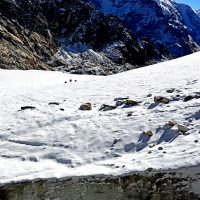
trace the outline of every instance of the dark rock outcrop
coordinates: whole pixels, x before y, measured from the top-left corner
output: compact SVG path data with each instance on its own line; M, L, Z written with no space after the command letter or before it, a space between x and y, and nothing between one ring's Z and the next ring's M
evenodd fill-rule
M58 199L63 200L70 200L74 199L79 200L85 199L86 200L151 200L186 200L191 199L196 200L200 200L199 186L200 178L197 169L195 174L195 169L185 169L177 171L165 172L155 172L151 167L147 171L139 173L135 173L127 175L113 177L105 176L74 177L63 179L38 180L26 182L3 185L0 188L0 200L37 200L50 199L54 200Z
M138 43L138 39L124 27L120 20L115 17L105 16L91 5L85 1L77 0L72 1L68 0L57 1L57 0L48 1L32 0L34 1L18 0L0 0L0 68L11 69L44 69L68 71L72 73L102 74L103 75L111 74L130 69L160 60L170 55L162 45L159 46L162 50L158 52L152 43L146 39L141 39Z

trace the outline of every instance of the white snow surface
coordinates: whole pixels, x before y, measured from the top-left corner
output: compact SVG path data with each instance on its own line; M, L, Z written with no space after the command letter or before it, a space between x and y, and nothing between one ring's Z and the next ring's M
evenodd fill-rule
M99 174L112 175L117 175L135 171L143 171L150 167L159 170L177 169L184 167L196 166L200 164L200 139L200 99L193 99L185 103L182 98L187 95L192 95L200 91L200 64L199 60L200 52L182 58L106 77L64 74L59 72L0 70L0 172L0 183L15 181L44 178L91 175ZM102 104L115 105L114 99L119 97L128 97L133 100L141 101L140 105L127 108L120 106L110 111L98 111ZM171 120L175 121L179 124L185 126L189 129L186 135L177 131L177 126L170 128L165 124ZM154 104L153 97L160 94L171 99L170 104ZM87 102L91 102L94 108L90 111L79 111L79 105ZM35 106L36 110L20 110L22 106ZM153 131L153 137L145 136L142 131ZM176 88L175 93L166 93L166 89ZM60 105L49 105L50 102L58 102ZM131 117L126 115L132 111ZM163 150L157 150L160 146ZM174 98L179 95L179 99Z

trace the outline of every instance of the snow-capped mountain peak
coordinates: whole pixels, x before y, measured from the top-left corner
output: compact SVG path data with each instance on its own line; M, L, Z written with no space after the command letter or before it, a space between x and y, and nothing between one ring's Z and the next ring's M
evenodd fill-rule
M94 0L90 0L93 4L105 14L109 14L117 16L122 20L126 27L138 36L146 37L156 43L160 43L167 47L171 53L177 56L184 55L193 51L199 49L200 41L199 34L200 36L200 18L194 10L190 7L186 5L177 3L173 1L169 0L135 0L131 1L123 0L99 0L101 1Z

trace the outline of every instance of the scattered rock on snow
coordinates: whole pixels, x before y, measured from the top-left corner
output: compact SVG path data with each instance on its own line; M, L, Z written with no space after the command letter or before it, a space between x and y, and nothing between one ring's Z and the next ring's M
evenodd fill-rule
M117 101L116 102L116 106L122 106L124 103L124 101L119 100Z
M190 95L186 96L185 96L183 101L186 102L191 100L194 99L194 96Z
M154 102L157 103L162 103L167 104L171 101L166 97L160 96L155 96L154 98Z
M182 125L179 125L178 123L177 127L178 125L178 131L184 133L185 133L189 130L188 129L186 126Z
M128 106L132 107L130 106L135 106L139 105L139 102L137 101L127 99L124 103L124 105L130 107Z
M100 111L108 111L113 110L117 107L115 106L114 106L103 104L99 110Z
M158 147L159 152L161 150L163 150L163 147Z
M22 108L21 106L21 110L33 110L37 108L33 106L23 106Z
M118 157L122 157L120 154L116 153L112 156L116 158Z
M90 103L85 103L81 105L79 109L84 111L91 110L92 110L92 104Z
M147 97L152 97L152 94L148 94Z
M169 121L168 124L170 127L174 127L177 123L174 121Z
M150 143L149 148L152 148L156 146L155 144L151 144Z
M167 89L166 92L169 93L173 93L175 90L175 88L169 88L171 89Z
M115 101L123 101L129 99L129 97L118 97L113 100Z
M59 103L57 102L49 102L48 105L59 105Z
M148 136L151 137L153 136L153 132L150 130L146 132L143 132L143 134Z
M132 116L133 113L132 112L128 112L127 115L128 117Z

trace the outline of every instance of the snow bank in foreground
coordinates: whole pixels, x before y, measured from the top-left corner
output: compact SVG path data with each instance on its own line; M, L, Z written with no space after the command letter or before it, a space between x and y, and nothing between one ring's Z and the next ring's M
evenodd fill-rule
M73 75L56 72L30 71L10 71L0 70L0 103L0 183L27 179L98 174L111 174L116 175L132 171L145 170L150 167L156 169L172 169L200 165L199 149L200 145L200 100L198 96L200 89L200 64L198 60L200 53L195 54L175 60L106 77ZM139 105L130 107L122 105L110 111L98 111L103 104L116 105L114 99L119 97L129 97L129 99L139 101ZM170 99L170 104L155 104L152 97L160 95ZM170 127L165 124L171 120L189 129L184 134L178 130L178 126ZM79 111L79 105L87 102L91 102L94 108L90 111ZM142 132L151 131L153 136L147 136ZM31 106L36 108L20 110L25 106ZM171 93L165 92L172 88L176 89ZM190 99L184 102L185 97ZM189 97L197 95L194 99Z

